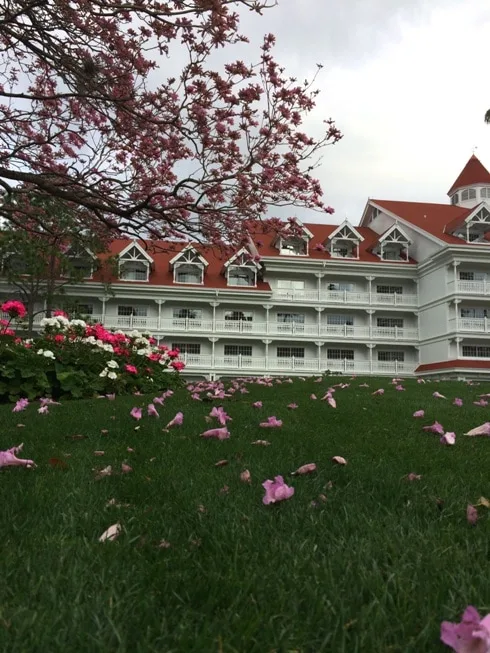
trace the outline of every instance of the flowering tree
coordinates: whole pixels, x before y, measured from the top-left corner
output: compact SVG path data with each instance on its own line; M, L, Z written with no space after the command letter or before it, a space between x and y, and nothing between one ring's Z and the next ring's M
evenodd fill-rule
M328 212L319 183L312 175L321 149L342 137L332 120L325 120L323 133L316 138L303 133L302 122L315 105L314 79L300 83L289 77L273 58L274 35L266 35L255 64L232 60L221 68L215 61L215 50L247 41L240 33L238 10L263 11L270 0L147 0L140 2L113 0L0 0L0 144L0 189L12 198L24 194L26 184L41 194L84 208L111 232L165 238L186 234L215 243L241 241L246 234L246 221L266 214L272 206L304 206ZM182 62L177 75L166 76L167 63ZM15 222L8 202L0 205L0 214ZM33 212L31 225L42 225L42 217Z
M36 312L36 304L43 303L48 316L62 296L67 285L80 283L94 271L98 263L96 255L106 251L107 243L102 235L90 228L92 219L86 210L74 210L58 199L32 194L32 188L30 194L22 195L19 202L10 202L11 214L14 218L0 227L0 280L7 282L9 294L17 295L27 307L28 333L32 334L33 322ZM106 273L111 271L111 259L108 258L105 268ZM30 211L38 217L34 222L28 215Z

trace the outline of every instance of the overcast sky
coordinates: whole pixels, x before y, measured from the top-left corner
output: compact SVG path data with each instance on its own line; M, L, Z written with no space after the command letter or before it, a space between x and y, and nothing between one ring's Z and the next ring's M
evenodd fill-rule
M245 32L259 34L273 32L277 38L276 57L288 72L301 80L314 74L316 62L324 65L318 81L321 91L315 116L307 121L308 132L318 133L323 118L333 117L345 136L337 145L327 148L317 175L321 180L327 202L336 209L332 222L341 222L346 216L353 224L358 222L368 198L440 202L448 202L447 191L476 147L475 153L490 170L490 126L483 123L484 112L490 107L490 52L490 0L279 0L279 5L258 19L245 14L242 24ZM304 221L317 221L315 213L298 211L296 215Z

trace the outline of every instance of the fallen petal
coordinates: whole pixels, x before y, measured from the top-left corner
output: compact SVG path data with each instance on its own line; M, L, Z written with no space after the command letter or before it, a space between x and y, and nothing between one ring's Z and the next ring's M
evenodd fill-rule
M295 472L292 472L292 475L303 475L311 473L317 470L317 467L315 463L310 463L299 467ZM344 462L344 463L341 464L346 464L346 462L343 458Z
M468 504L467 506L466 513L467 520L471 525L475 525L478 519L478 514L477 510L472 504Z
M333 458L332 456L332 461L340 465L345 465L347 464L347 460L341 456L334 456Z
M115 523L108 528L99 538L99 542L111 541L115 540L119 535L121 530L121 526L119 523Z
M249 470L247 469L240 473L240 480L243 482L251 483L251 475Z

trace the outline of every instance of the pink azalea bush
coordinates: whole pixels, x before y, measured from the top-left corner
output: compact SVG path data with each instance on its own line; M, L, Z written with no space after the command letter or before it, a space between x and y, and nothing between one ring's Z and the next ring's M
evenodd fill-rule
M0 376L0 398L18 401L19 397L31 399L49 394L56 396L67 395L76 398L93 396L99 394L121 394L158 391L180 382L177 374L185 365L178 360L179 350L171 350L165 345L157 346L156 340L146 333L108 330L101 324L89 324L79 319L70 320L62 311L55 311L52 317L41 319L41 332L36 339L25 339L18 337L10 327L10 321L3 321L1 334L14 337L3 338L0 343L3 367ZM0 308L12 318L22 318L26 312L22 303L12 300L4 303Z

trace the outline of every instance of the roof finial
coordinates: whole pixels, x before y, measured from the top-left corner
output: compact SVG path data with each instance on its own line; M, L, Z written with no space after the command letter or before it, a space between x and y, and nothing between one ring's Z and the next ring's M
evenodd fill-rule
M478 150L478 146L474 145L476 146L473 146L472 154L475 155L476 153L477 148Z

